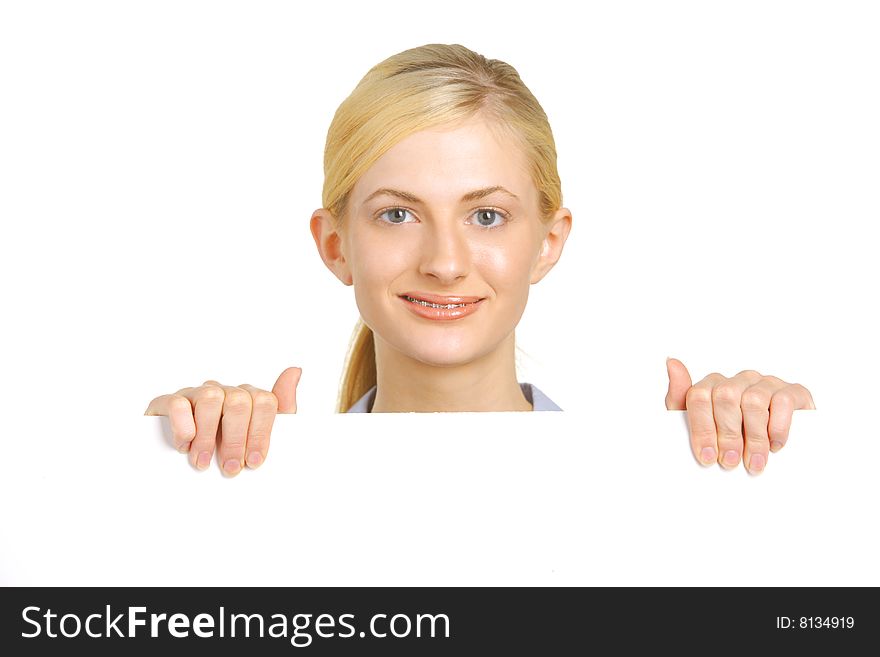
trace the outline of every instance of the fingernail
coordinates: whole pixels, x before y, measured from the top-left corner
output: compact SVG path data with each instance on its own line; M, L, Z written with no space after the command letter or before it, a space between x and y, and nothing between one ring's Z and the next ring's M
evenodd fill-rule
M704 465L709 465L716 462L717 456L715 449L711 447L704 447L701 451L701 459Z
M191 443L186 443L179 445L177 448L180 453L188 453L190 448Z
M233 475L238 473L241 469L241 465L240 460L230 459L225 462L223 466L224 470L227 474Z
M199 469L203 469L207 468L210 464L211 458L211 453L204 451L199 454L197 462L197 466Z
M247 458L247 465L254 468L259 466L263 462L263 458L260 452L251 452Z
M727 450L724 455L723 460L723 464L727 466L736 466L739 460L739 454L734 450Z
M783 443L779 441L771 441L771 443L770 447L771 451L776 452L780 450L783 446Z
M765 465L765 457L761 454L754 454L750 457L749 466L750 471L756 472L760 472L764 469Z

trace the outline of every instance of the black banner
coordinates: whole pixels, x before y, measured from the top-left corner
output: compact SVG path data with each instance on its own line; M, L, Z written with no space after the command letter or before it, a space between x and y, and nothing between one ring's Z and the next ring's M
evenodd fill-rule
M601 648L674 650L703 647L844 649L873 644L878 626L877 588L710 588L561 588L388 588L2 588L2 644L5 654L21 654L30 649L42 655L81 648L91 655L118 654L120 650L144 647L162 650L162 654L189 654L198 649L258 649L260 654L359 654L375 652L405 655L457 654L459 650L509 650L521 654L552 654Z

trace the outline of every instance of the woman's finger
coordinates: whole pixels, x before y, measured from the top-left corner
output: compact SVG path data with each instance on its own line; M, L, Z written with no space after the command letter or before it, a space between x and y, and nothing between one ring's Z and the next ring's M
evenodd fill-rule
M223 472L230 476L237 475L244 466L249 424L251 420L252 408L252 399L250 393L236 386L224 386L222 390L225 394L220 427L220 438L218 448L218 455Z
M690 388L686 394L686 406L692 452L700 463L707 466L715 464L718 458L718 449L716 425L713 412L712 389L717 383L727 379L722 374L712 373Z
M195 419L195 436L188 451L190 464L200 470L204 470L208 468L213 457L217 440L220 421L225 394L222 388L216 385L180 389L177 394L181 395L187 399L191 405L191 414Z
M190 401L179 393L162 395L152 400L144 414L148 416L165 416L169 417L172 433L172 439L175 449L181 452L187 452L196 433L196 428L193 416L193 409Z
M773 393L770 402L770 414L768 431L770 442L770 450L775 453L784 447L787 442L794 410L809 409L815 409L811 395L805 387L799 384L789 384Z
M278 400L273 393L260 389L248 384L242 384L238 387L248 392L252 399L252 412L248 432L246 450L246 464L252 468L259 467L267 458L270 440L271 432L278 409Z

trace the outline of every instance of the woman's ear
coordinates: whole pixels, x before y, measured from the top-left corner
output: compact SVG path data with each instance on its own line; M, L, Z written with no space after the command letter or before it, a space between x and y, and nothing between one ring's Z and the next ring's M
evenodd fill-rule
M570 211L566 208L560 208L556 213L542 242L541 250L533 267L530 281L533 285L538 282L549 272L559 259L571 228L572 218Z
M335 219L328 210L321 208L313 213L310 224L310 228L320 256L325 264L336 276L342 282L346 285L352 285L353 281L350 269L344 255L343 240Z

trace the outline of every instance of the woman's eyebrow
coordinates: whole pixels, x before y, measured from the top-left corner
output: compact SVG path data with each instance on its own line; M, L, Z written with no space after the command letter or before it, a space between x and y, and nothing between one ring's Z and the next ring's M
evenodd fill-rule
M475 190L467 193L460 199L462 203L477 200L496 192L504 193L518 200L517 196L502 186L498 185ZM386 195L400 198L412 203L423 203L423 201L414 195L408 192L389 188L379 188L364 200L367 202L380 195Z

